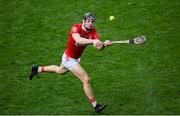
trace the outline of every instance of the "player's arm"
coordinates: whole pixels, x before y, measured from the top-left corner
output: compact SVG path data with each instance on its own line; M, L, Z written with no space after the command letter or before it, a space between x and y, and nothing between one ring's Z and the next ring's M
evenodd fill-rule
M93 44L95 48L97 46L98 46L102 44L100 40L96 39L88 39L81 37L80 37L79 33L73 33L72 36L76 42L77 45L82 45L89 44Z

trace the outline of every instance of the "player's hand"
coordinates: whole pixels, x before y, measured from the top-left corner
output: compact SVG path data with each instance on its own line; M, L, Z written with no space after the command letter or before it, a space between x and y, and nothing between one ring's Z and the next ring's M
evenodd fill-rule
M107 40L104 42L104 46L109 46L113 43L109 40Z
M95 40L93 40L93 45L96 49L98 46L102 46L103 45L101 41L97 39Z

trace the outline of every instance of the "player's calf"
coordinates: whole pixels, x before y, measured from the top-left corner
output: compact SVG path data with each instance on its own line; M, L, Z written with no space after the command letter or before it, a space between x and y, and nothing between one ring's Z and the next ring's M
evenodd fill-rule
M38 73L50 72L60 74L62 74L62 72L59 66L55 65L52 65L48 66L39 66L38 71Z

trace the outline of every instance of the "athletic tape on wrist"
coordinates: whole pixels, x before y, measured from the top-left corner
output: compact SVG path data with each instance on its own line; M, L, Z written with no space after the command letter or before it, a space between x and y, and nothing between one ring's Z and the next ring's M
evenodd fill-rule
M129 41L130 44L134 44L134 39L132 39L130 40Z

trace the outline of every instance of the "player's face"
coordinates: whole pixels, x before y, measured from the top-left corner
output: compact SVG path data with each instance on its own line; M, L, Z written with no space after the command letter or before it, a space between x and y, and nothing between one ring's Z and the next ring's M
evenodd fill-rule
M86 19L84 23L85 28L88 29L93 29L95 26L95 20Z

